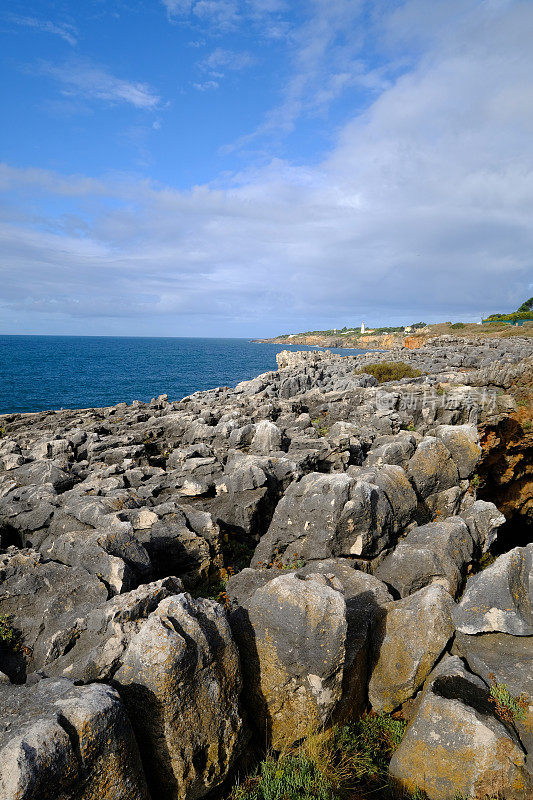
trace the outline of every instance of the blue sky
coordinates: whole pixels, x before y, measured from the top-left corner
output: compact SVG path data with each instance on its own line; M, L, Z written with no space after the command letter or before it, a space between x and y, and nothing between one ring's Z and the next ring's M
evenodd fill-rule
M3 123L0 133L0 333L28 333L251 336L346 325L478 319L481 314L513 309L533 292L532 246L533 176L533 3L510 0L145 0L76 2L14 2L0 15Z

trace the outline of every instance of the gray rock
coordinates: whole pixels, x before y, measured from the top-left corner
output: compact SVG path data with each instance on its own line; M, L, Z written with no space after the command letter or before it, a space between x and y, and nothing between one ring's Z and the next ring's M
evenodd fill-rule
M368 619L361 615L359 630L352 617L350 641L347 640L348 624L346 603L340 583L334 578L312 573L306 576L284 575L274 578L255 592L232 616L232 626L241 651L245 680L244 698L263 737L277 749L292 743L317 726L362 709L366 672Z
M453 461L450 452L440 440L433 437L426 437L420 443L408 463L407 472L419 497L423 499L427 498L430 494L448 489L458 484L459 480L459 473L457 467Z
M474 544L466 523L459 517L450 517L439 522L429 523L423 526L413 528L398 545L393 552L382 560L375 570L375 575L381 580L395 589L401 597L405 597L428 585L439 583L455 597L462 584L468 565L473 558Z
M144 800L149 800L136 742L127 715L116 691L106 685L76 686L67 680L43 680L34 685L16 686L0 685L0 794L3 800Z
M491 566L469 579L463 596L454 612L454 622L458 631L469 634L496 632L508 633L518 636L533 636L533 543L525 547L518 547L498 557Z
M499 512L494 503L481 500L476 500L470 507L460 514L468 526L471 535L474 541L482 553L486 553L496 540L499 527L505 523L505 518L503 514Z
M380 611L373 635L373 658L368 693L372 708L378 712L390 712L415 694L423 683L453 635L452 612L453 602L450 596L442 586L434 585L423 588L409 597L389 604Z
M85 569L51 562L45 562L38 552L25 550L7 554L0 559L0 614L12 617L16 628L22 637L29 669L35 670L43 667L57 656L70 640L78 618L107 600L108 593L104 584ZM21 662L20 669L25 668Z
M273 423L268 420L263 420L256 425L255 432L252 439L251 446L251 450L256 453L267 454L282 450L282 435L280 429Z
M391 759L389 770L392 777L402 790L412 792L416 790L425 792L429 800L448 800L455 797L492 797L499 794L509 800L529 800L533 786L525 764L525 754L515 734L496 717L486 685L478 678L468 673L458 658L448 658L434 673L423 694L417 714L410 724L398 749Z
M224 780L241 746L243 730L239 707L241 680L238 655L224 610L220 605L208 600L193 600L187 593L164 599L130 640L114 679L127 708L138 739L152 796L164 799L184 798L192 800L203 797Z
M308 561L328 558L332 556L357 556L370 557L378 554L388 545L409 514L396 518L386 492L376 484L363 480L357 480L346 474L333 474L327 475L310 473L291 485L278 504L267 533L261 540L252 561L252 566L266 565L279 558L285 565L291 565L301 559ZM391 495L393 494L393 469L395 478L403 471L398 467L384 468L377 473ZM404 509L409 509L409 494L404 499Z
M462 479L468 478L472 473L481 456L481 448L479 444L479 436L475 425L441 425L436 428L435 434L444 444L451 454L453 460L458 468L459 476Z
M149 557L143 546L130 534L122 532L114 533L80 531L47 538L41 545L40 550L45 558L73 567L83 568L103 581L111 595L131 590L138 584L140 578L145 578L150 574L151 566Z

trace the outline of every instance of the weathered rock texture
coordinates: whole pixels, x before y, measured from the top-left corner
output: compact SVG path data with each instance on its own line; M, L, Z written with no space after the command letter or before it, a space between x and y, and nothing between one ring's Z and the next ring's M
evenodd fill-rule
M100 797L199 800L224 783L252 736L260 747L290 743L314 727L347 719L370 707L378 711L409 708L415 716L394 767L397 780L412 785L430 742L439 737L443 765L469 760L464 779L455 769L423 780L430 797L445 798L507 780L518 798L530 763L523 754L533 747L527 720L511 732L456 687L472 686L478 694L494 675L520 693L520 675L530 670L531 612L531 548L523 535L530 521L531 465L527 404L532 384L532 348L528 339L461 340L443 336L416 347L351 357L314 352L278 354L278 369L237 385L197 393L173 403L164 394L150 403L1 417L0 427L0 690L7 692L3 721L14 708L22 725L5 744L2 800ZM378 384L364 367L379 360L405 361L420 371L420 377ZM434 677L452 647L468 674ZM230 578L220 603L200 598L224 582ZM481 556L500 555L493 566L479 573ZM463 713L468 723L460 735L454 726ZM486 753L498 753L491 767Z

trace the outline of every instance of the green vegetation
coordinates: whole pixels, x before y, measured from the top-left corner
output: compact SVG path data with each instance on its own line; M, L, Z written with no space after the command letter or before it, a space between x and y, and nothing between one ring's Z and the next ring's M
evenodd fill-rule
M332 336L349 334L356 337L361 335L359 326L351 327L344 326L344 327L335 329L306 331L294 334L283 334L275 338L283 339L287 339L291 336L301 337L302 336ZM370 326L370 331L365 331L365 335L395 333L404 332L405 328L410 327L412 331L427 327L427 323L423 322L417 322L410 325L372 327Z
M461 329L466 327L465 323L461 322L456 322L458 323L454 323L449 326L453 329Z
M382 791L389 797L388 763L401 741L407 724L403 720L395 719L388 715L366 715L350 725L315 732L309 735L298 747L278 755L269 754L259 767L256 773L245 780L233 790L231 800L336 800L343 797L358 797Z
M492 314L487 317L487 321L496 321L515 322L524 319L531 319L533 315L533 296L521 304L517 311L509 314Z
M533 297L531 297L523 303L522 304L518 309L518 312L529 312L533 310Z
M481 555L476 573L484 570L491 566L496 560L497 556L489 551Z
M529 703L527 696L524 693L518 696L514 696L510 693L509 688L506 684L497 682L494 675L490 673L489 677L492 684L490 688L490 696L489 700L494 704L496 713L502 721L508 724L513 724L518 721L524 719Z
M0 427L0 438L2 438L6 435L6 431L5 427Z
M470 480L469 486L473 489L475 489L479 488L481 480L479 475L475 474Z
M15 651L19 649L21 645L21 633L14 628L12 618L10 615L1 614L0 617L0 645L13 651Z
M414 378L419 377L422 373L418 370L403 362L390 362L384 361L367 365L355 371L357 375L365 373L373 375L380 383L408 378Z
M315 418L311 420L313 426L321 438L325 436L329 433L329 426L325 424L326 420L325 417L320 418Z
M509 314L493 314L488 317L487 316L487 320L496 322L501 321L512 321L510 322L521 320L531 319L533 312L529 311L524 312L516 312Z

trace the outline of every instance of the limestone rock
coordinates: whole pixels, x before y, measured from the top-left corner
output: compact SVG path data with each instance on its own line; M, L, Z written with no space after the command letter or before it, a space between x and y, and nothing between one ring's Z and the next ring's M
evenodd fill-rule
M499 512L494 503L481 500L476 500L470 507L460 514L465 521L472 537L477 546L482 553L486 553L496 540L499 527L505 523L505 518L503 514Z
M137 746L130 723L118 694L113 688L104 685L76 686L70 681L49 679L25 686L0 685L0 795L3 800L134 800L149 800Z
M310 473L297 482L291 484L278 504L267 533L261 540L252 561L252 566L267 564L279 558L284 564L289 565L302 559L306 561L325 559L335 556L373 556L382 551L407 522L414 507L414 495L400 467L388 467L361 474L360 480L345 473L324 474Z
M469 634L496 632L508 633L519 636L533 636L533 543L525 547L518 547L498 557L491 566L469 579L464 593L454 613L454 622L458 631Z
M457 484L459 480L459 473L457 467L453 461L449 450L439 439L432 437L426 437L420 443L408 463L407 472L419 497L424 499L433 493L449 489Z
M459 658L447 658L436 670L423 694L417 714L410 724L398 749L392 758L389 768L390 774L403 790L413 792L417 789L426 793L429 800L451 800L456 797L480 798L502 796L509 800L529 800L533 787L525 765L525 754L515 734L496 717L493 705L488 701L489 693L483 681L468 673Z
M481 456L481 448L479 444L479 436L475 425L441 425L437 427L435 432L438 439L441 440L451 454L452 458L456 465L461 479L469 478Z
M451 617L453 602L443 586L431 585L404 599L389 604L380 612L373 637L373 660L368 692L372 708L378 712L389 712L414 695L421 686L453 635L453 626Z
M166 800L195 800L202 797L221 783L226 776L241 746L243 730L239 707L241 680L238 654L223 607L209 600L194 600L186 593L164 599L131 639L114 676L114 684L118 687L132 721L140 747L152 796Z
M413 528L391 553L376 568L375 575L396 590L401 597L405 597L430 584L441 584L455 597L461 586L468 563L473 559L474 543L465 522L459 517L451 517L440 521Z
M367 621L362 620L359 632L353 623L351 641L347 642L348 625L346 603L340 584L335 578L312 573L306 576L280 575L256 590L243 607L232 614L232 624L241 652L245 677L245 699L255 722L274 749L291 744L310 730L342 714L343 686L352 706L356 700L361 711L361 691L350 692L350 684L364 685L367 652L366 647ZM357 705L350 710L357 713Z
M13 617L15 626L21 635L25 648L20 655L22 661L25 652L33 670L43 667L56 656L59 650L64 647L76 625L76 620L107 600L108 593L104 584L96 577L81 567L72 567L50 561L45 562L41 554L31 550L15 551L0 558L0 614ZM20 663L21 670L26 668Z

